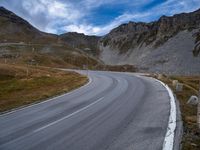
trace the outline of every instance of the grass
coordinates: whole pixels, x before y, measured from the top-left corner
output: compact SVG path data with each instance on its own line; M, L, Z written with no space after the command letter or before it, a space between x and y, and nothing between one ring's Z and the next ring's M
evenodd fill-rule
M66 45L60 44L54 43L56 44L48 44L32 43L30 44L26 42L23 44L18 44L2 45L1 44L0 49L4 50L0 53L0 63L27 65L32 60L34 60L34 64L36 64L40 66L57 67L74 68L84 68L82 67L89 64L89 68L92 68L92 66L96 66L97 64L101 64L100 62L91 56L79 50L71 48Z
M95 70L108 71L123 72L136 72L138 70L135 66L131 65L124 64L126 65L97 65L97 66L93 68L91 68Z
M8 65L0 64L0 112L2 112L18 107L32 103L34 103L62 93L68 92L74 89L83 85L87 82L87 77L86 77L74 72L67 72L51 69L39 67L29 67L28 71L27 72L27 67L21 66Z
M182 149L185 150L199 150L200 148L200 130L198 129L197 122L197 106L192 106L187 104L188 99L193 95L197 95L198 93L199 85L199 81L200 77L196 76L164 76L160 79L164 82L169 85L176 95L180 103L180 106L182 117L184 128L184 130L182 142ZM172 80L177 80L181 83L183 83L183 91L179 92L176 92L175 87L173 87L172 82Z

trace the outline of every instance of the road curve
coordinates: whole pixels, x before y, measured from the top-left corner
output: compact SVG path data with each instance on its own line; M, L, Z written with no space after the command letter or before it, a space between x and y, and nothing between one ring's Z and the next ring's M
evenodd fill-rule
M152 79L145 77L141 77L120 73L103 72L89 71L90 83L74 91L69 93L38 104L34 105L6 114L0 116L0 150L86 150L161 150L167 129L170 111L170 104L168 92L166 90L160 83Z

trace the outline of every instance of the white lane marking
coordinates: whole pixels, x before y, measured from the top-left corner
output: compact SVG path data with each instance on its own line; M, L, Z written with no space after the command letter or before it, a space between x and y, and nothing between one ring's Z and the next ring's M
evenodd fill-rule
M160 83L167 89L170 99L170 104L171 106L169 119L168 124L167 130L164 141L162 150L173 150L174 142L174 137L176 126L176 105L174 96L172 90L168 87L169 86L165 84L159 80L156 80Z
M103 97L101 98L100 98L96 101L88 105L87 106L80 109L79 110L72 113L67 116L64 117L51 123L40 128L34 131L34 132L38 132L44 129L57 123L61 121L69 118L76 114L81 112L81 111L85 110L90 107L94 105L104 99L104 97Z
M14 113L18 111L21 111L25 109L30 108L34 106L35 106L46 103L47 102L54 100L58 98L66 96L74 92L79 89L89 85L89 84L93 82L92 78L89 77L89 82L81 87L79 87L79 88L65 94L63 94L59 96L54 97L50 99L48 99L44 101L33 104L32 104L25 106L20 107L22 108L17 108L5 113L1 114L0 113L0 117L8 115Z

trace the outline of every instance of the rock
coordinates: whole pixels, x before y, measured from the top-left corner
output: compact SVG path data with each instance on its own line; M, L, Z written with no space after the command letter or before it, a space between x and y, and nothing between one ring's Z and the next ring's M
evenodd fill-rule
M160 75L159 73L157 78L160 80L161 80L165 77L161 74Z
M82 56L82 53L88 53L94 56L94 59L100 62L99 59L104 63L110 65L125 65L123 64L133 65L142 72L153 73L187 75L200 75L200 59L193 56L198 56L200 49L200 9L195 12L178 14L170 17L163 16L157 21L148 23L138 22L130 22L119 26L106 35L101 37L95 36L89 36L73 32L60 35L50 34L42 32L37 29L25 20L8 10L0 6L0 22L4 22L0 26L0 43L10 42L19 43L22 41L25 43L35 43L45 45L41 50L37 50L43 53L51 52L57 54L64 50L60 50L61 48L55 48L51 45L61 45L66 47L73 51L78 51ZM35 52L36 50L31 50Z
M197 34L200 28L200 9L190 13L184 13L176 15L169 17L163 16L157 21L152 22L148 23L142 23L130 22L126 24L123 24L118 27L114 29L108 34L106 36L102 37L99 43L101 52L100 56L103 61L108 64L113 65L120 65L127 64L134 65L139 68L148 68L141 71L156 73L172 74L191 75L200 75L200 59L193 56L193 53L197 55L200 47L199 41L195 43ZM113 56L106 56L111 55Z
M51 75L50 74L46 74L46 77L51 77Z
M172 83L173 87L176 87L178 83L178 80L173 80Z
M192 105L197 105L199 101L197 96L193 96L195 95L191 96L189 100L188 99L187 104Z

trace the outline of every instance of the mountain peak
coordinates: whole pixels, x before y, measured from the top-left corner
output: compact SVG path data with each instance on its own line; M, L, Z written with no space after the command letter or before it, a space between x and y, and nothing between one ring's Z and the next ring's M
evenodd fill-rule
M69 32L65 33L66 35L79 36L85 36L85 34L84 33L72 32Z
M6 15L10 14L14 14L14 13L1 6L0 7L0 15L6 14Z
M2 6L0 6L0 10L4 10L6 9Z

